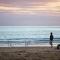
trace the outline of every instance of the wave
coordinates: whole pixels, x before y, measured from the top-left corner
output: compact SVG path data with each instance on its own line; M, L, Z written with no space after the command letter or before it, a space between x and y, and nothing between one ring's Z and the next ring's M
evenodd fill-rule
M43 40L48 41L50 39L48 38L9 38L5 39L7 38L3 38L1 39L0 37L0 40L21 40L25 39L30 40L41 40L39 41ZM54 40L60 40L60 38L54 38Z

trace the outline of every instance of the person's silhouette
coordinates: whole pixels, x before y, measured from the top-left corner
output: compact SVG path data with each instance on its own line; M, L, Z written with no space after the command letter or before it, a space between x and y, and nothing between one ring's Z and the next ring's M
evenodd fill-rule
M53 38L53 33L51 31L50 36L50 44L52 49L53 45L52 43L53 41L54 36Z

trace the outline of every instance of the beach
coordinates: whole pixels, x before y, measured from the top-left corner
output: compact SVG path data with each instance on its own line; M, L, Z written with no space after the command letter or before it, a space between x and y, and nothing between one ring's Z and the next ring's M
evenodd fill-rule
M58 49L56 47L50 48L52 47L0 47L0 60L60 60L60 50L56 50Z
M0 60L60 60L60 50L57 50L57 47L56 47L59 43L60 45L60 25L59 27L55 26L49 26L51 27L47 26L22 26L24 27L20 26L13 26L15 27L11 26L2 26L4 27L0 26ZM54 37L53 44L53 48L51 48L49 43L50 39L49 41L50 32L53 32Z

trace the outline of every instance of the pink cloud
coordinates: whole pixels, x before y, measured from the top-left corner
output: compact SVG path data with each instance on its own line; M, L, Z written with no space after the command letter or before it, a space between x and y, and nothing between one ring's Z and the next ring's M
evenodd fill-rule
M0 4L6 4L11 5L15 6L13 5L18 6L29 6L38 4L42 2L44 4L40 4L43 5L48 2L55 2L59 0L0 0Z

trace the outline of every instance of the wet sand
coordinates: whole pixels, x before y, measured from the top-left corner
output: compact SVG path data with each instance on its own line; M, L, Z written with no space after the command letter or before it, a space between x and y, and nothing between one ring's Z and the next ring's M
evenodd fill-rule
M11 48L5 47L1 47L0 50L0 60L60 60L60 50L57 50L56 47L52 48L48 47L25 47L27 48L22 47L18 48L20 47L14 47L16 48L10 47Z

